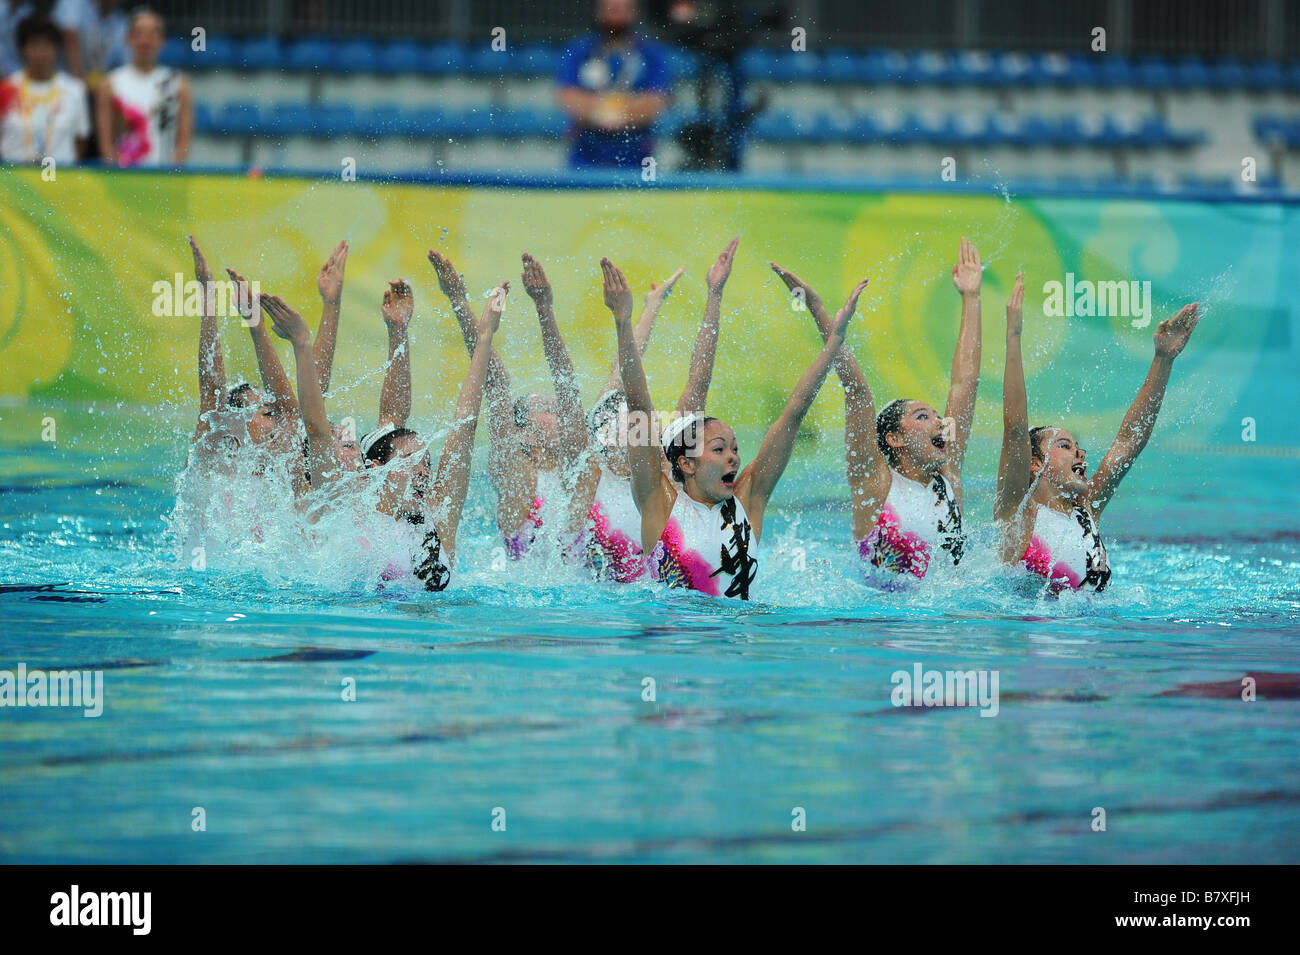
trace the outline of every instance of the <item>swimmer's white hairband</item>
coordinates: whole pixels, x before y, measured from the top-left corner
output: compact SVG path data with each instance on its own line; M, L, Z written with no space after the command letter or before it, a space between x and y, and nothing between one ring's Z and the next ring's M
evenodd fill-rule
M363 437L360 442L360 448L363 458L367 457L372 447L383 438L397 430L396 426L390 423L385 425L370 432Z
M661 443L666 448L672 443L688 428L700 421L700 415L693 413L673 421L661 432Z

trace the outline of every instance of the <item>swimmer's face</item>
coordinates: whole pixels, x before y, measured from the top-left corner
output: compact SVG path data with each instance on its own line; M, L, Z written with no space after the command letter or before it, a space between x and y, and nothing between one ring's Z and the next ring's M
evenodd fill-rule
M337 458L345 470L360 470L364 466L359 444L352 433L347 429L340 426L335 426L331 428L334 441L334 450Z
M152 62L156 59L164 44L165 39L162 21L156 15L146 14L136 17L132 23L127 36L127 43L138 61Z
M394 454L389 463L391 468L386 479L387 490L400 500L424 498L432 479L431 459L426 445L415 435L405 435L394 442Z
M901 419L899 429L887 435L885 440L901 454L911 457L923 470L936 470L948 461L947 441L945 437L944 420L931 406L921 401L911 401Z
M690 448L680 459L680 469L689 481L693 476L695 489L700 497L712 505L734 496L735 485L740 467L740 455L733 429L720 421L714 420L705 425L694 449Z
M44 79L52 76L56 65L58 50L56 44L44 36L32 36L20 51L24 66L28 74L37 79Z
M263 444L269 442L277 434L278 426L271 404L263 399L262 395L256 393L256 398L244 407L247 418L247 428L251 441L256 444Z
M558 419L554 407L546 404L538 403L532 405L529 416L529 425L520 431L520 451L537 467L542 470L552 470L559 466L560 446L558 430Z
M1044 455L1045 461L1033 457L1031 467L1035 476L1042 472L1044 480L1055 490L1070 497L1082 495L1088 491L1086 456L1085 450L1078 445L1072 433L1063 429L1049 429L1038 436L1039 446Z

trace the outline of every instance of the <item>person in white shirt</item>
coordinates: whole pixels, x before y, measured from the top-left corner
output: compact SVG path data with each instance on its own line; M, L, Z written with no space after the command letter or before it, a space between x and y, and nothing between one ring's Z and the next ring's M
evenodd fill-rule
M157 62L165 39L162 17L150 10L138 9L131 14L126 41L132 53L131 63L111 71L96 91L96 128L100 152L104 162L123 166L168 166L182 164L187 159L193 124L193 108L187 77Z
M45 16L37 15L24 20L18 25L17 42L24 67L0 83L0 157L9 162L41 162L50 157L57 163L75 163L83 153L91 132L91 127L85 87L79 80L55 69L60 37L57 27Z
M13 0L0 0L0 80L19 69L21 64L15 39L17 25L31 15L34 11L30 3Z
M84 80L93 92L102 76L111 70L126 64L129 59L126 42L127 18L118 8L120 0L57 0L50 17L62 32L62 47L67 68L71 74Z

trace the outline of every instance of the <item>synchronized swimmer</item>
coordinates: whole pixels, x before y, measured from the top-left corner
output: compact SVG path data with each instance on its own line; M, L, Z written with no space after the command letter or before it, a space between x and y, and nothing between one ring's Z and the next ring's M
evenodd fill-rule
M341 241L317 276L323 311L315 339L301 315L277 295L250 296L248 280L228 268L257 357L262 390L246 383L227 390L217 316L207 296L199 338L200 411L189 467L214 472L256 453L255 476L282 468L297 507L313 523L330 513L365 511L357 525L360 550L381 556L381 581L411 579L436 592L451 582L480 408L487 402L490 476L503 551L520 560L546 535L559 545L566 561L585 566L596 579L624 583L645 579L721 597L747 600L759 590L764 513L790 460L803 420L833 367L844 391L846 459L852 538L865 581L890 590L927 576L935 559L959 565L966 550L961 469L973 424L980 367L982 266L975 245L963 238L951 278L961 300L960 326L944 414L922 399L896 398L878 411L866 375L844 340L867 280L859 281L833 316L811 285L773 261L771 269L807 305L825 345L795 385L785 406L746 465L732 427L705 412L719 337L722 298L740 240L735 238L708 270L706 304L673 420L661 430L641 361L657 315L684 270L651 287L635 324L633 294L621 269L602 258L603 294L616 326L617 356L597 400L588 412L554 310L554 293L540 262L525 252L521 281L536 310L554 394L514 396L505 364L493 345L511 283L497 285L478 318L471 312L463 276L436 250L427 255L459 326L470 360L435 473L428 445L407 423L412 405L408 328L415 306L410 284L392 280L380 306L390 343L376 427L358 441L352 428L332 424L326 411L348 249ZM1004 433L994 510L1001 563L1021 569L1046 592L1106 588L1111 572L1099 525L1101 512L1153 432L1172 367L1199 320L1195 302L1157 326L1152 368L1094 476L1088 477L1085 453L1071 433L1054 424L1030 428L1021 351L1023 275L1018 275L1007 305ZM297 379L296 394L257 313L260 306L276 335L292 343ZM191 236L196 280L207 289L213 278L205 257Z

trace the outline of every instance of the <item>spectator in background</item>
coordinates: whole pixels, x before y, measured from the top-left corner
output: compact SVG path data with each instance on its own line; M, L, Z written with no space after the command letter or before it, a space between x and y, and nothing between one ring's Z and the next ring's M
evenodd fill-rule
M0 81L20 68L21 64L15 40L17 25L34 12L30 4L21 0L0 0Z
M43 14L25 18L17 27L16 44L24 67L0 82L0 158L10 162L41 162L49 156L57 163L74 163L82 155L91 132L90 119L84 83L56 68L62 36L54 23Z
M127 18L118 8L120 0L58 0L50 16L63 33L63 52L68 71L75 76L83 79L92 93L96 90L100 79L111 70L128 63L128 55L126 42Z
M568 135L571 141L570 165L575 168L608 167L640 167L643 158L652 154L654 142L649 129L668 104L671 87L666 48L633 32L639 17L636 0L597 0L595 32L570 43L562 54L558 77L560 104L572 121Z
M165 28L161 16L145 7L132 11L126 40L131 51L131 62L110 72L98 89L96 99L96 124L99 147L104 161L122 166L169 166L183 163L187 159L193 124L193 107L187 78L175 70L158 64L158 57L165 41Z

